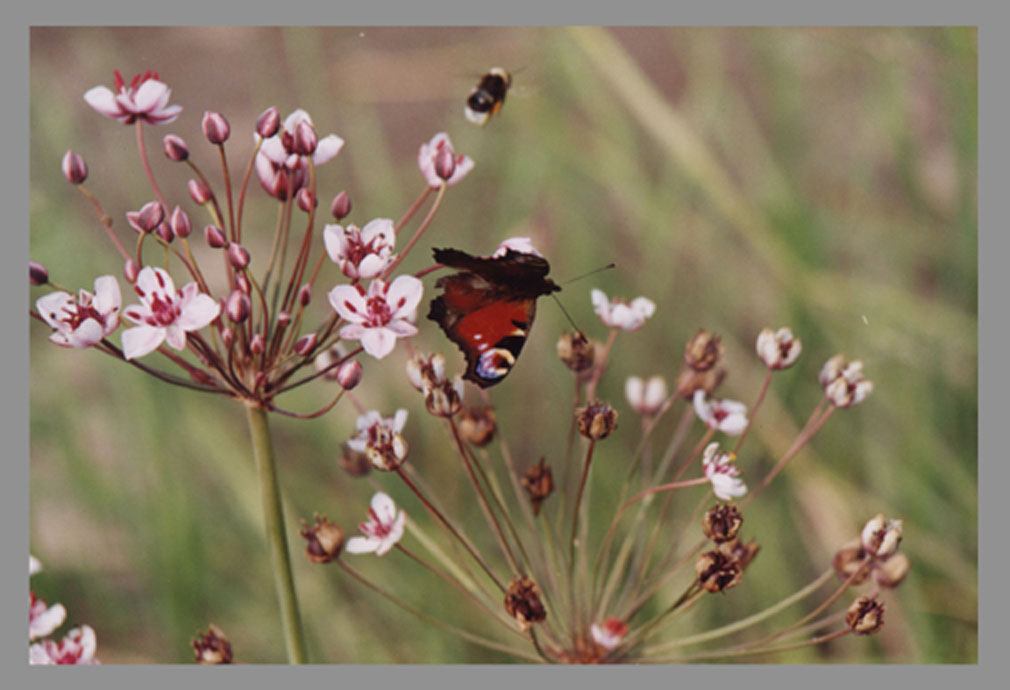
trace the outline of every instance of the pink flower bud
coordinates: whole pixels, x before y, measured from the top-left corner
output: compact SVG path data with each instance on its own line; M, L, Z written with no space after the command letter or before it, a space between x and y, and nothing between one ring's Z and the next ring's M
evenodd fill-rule
M168 223L163 222L156 228L156 233L161 239L167 243L173 242L175 235L171 227Z
M224 308L225 315L232 321L236 323L243 323L249 315L251 308L251 301L248 295L240 290L237 289L232 291L225 301Z
M318 144L318 137L313 126L302 119L295 128L292 145L292 150L299 155L311 156L315 151Z
M230 137L230 126L224 116L217 112L213 111L205 111L202 121L202 125L203 133L210 143L217 145L223 144Z
M276 323L278 330L284 330L290 324L291 320L291 316L289 312L285 311L280 311L277 316Z
M140 269L139 267L133 259L127 259L124 265L124 276L128 282L132 284L135 283Z
M68 150L65 154L62 160L62 170L64 175L71 183L76 185L82 183L86 180L88 173L88 169L84 160L80 155Z
M191 224L187 214L177 205L170 216L170 223L172 230L177 237L184 238L188 237L191 233Z
M227 248L228 259L233 266L238 269L243 269L248 266L250 259L249 252L236 243L230 243Z
M342 191L335 196L331 204L331 211L335 218L339 221L348 216L351 210L351 203L346 191Z
M303 187L296 193L296 201L300 209L304 212L308 213L316 207L317 203L315 198L311 191L307 187Z
M188 159L189 155L189 150L187 145L181 137L170 133L163 138L163 152L166 157L175 162L182 162Z
M42 264L34 261L29 261L30 285L39 286L46 284L48 281L48 271Z
M230 328L223 328L220 332L223 343L226 348L230 348L233 344L235 340L234 331Z
M262 353L265 348L265 340L262 334L258 333L251 338L249 345L249 350L251 354L257 355Z
M212 225L207 225L204 230L206 240L209 246L216 249L224 247L228 244L227 239L222 230L216 226Z
M358 360L351 360L340 365L337 370L337 380L340 386L346 390L350 390L357 386L361 379L362 375L362 366Z
M455 171L456 165L456 159L454 153L449 149L445 147L439 149L435 156L434 167L436 175L443 180L447 180L451 178Z
M318 340L317 334L313 332L300 337L294 344L294 351L301 356L307 356L313 351Z
M126 215L128 221L131 226L140 233L148 233L157 229L164 219L165 215L165 211L158 201L151 201L143 205L140 210L136 212L127 212Z
M257 119L255 123L255 127L257 134L264 138L268 138L274 136L278 130L280 123L278 108L272 106L263 112Z
M310 302L312 293L310 284L305 284L299 289L298 294L298 300L302 307L307 306Z
M202 205L207 203L213 196L209 187L202 182L194 179L190 179L187 184L189 194L195 203Z
M238 273L235 277L235 281L238 288L240 290L247 294L251 294L251 285L247 276L243 273Z

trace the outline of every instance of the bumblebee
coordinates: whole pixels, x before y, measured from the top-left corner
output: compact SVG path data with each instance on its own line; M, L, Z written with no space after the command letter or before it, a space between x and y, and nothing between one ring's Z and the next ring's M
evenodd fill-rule
M481 77L480 81L472 90L467 99L464 112L467 119L479 125L484 125L490 117L498 113L502 106L512 81L511 76L504 68L494 67Z

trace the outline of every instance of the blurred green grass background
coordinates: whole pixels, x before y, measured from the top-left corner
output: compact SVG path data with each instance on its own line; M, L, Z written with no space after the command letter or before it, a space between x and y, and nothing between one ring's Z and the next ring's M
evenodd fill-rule
M234 176L252 151L252 122L268 105L309 110L321 135L334 131L348 142L339 157L319 170L321 212L341 188L351 194L354 222L400 215L423 187L415 159L418 145L440 130L477 163L473 174L451 190L430 231L403 266L411 272L429 265L429 247L450 245L486 255L508 236L531 235L559 281L614 260L618 269L566 287L560 296L578 324L597 339L605 335L588 302L591 286L628 298L646 294L659 309L643 330L620 336L599 393L620 409L622 430L601 446L593 468L594 503L614 496L638 425L622 396L627 375L677 375L684 341L702 327L722 335L731 372L720 394L752 403L763 373L752 346L761 327L790 325L805 344L798 366L778 376L740 459L751 477L761 477L788 445L819 396L816 371L836 351L862 360L876 390L865 404L839 414L747 514L745 533L763 546L741 587L685 618L682 634L747 615L805 585L876 511L903 519L912 574L888 599L887 622L881 635L758 660L791 663L975 663L977 651L977 42L973 28L35 28L31 37L31 254L64 286L90 289L95 276L122 270L89 205L60 175L60 156L70 147L89 162L89 182L124 238L132 235L122 214L152 199L137 159L133 132L91 111L81 95L113 74L157 70L185 111L175 123L146 130L160 187L202 227L205 222L185 194L186 170L160 156L161 136L183 135L200 165L219 185L215 157L199 132L203 110L220 110L233 126L228 148ZM241 661L268 662L284 658L244 416L239 406L167 386L97 354L59 349L31 322L31 545L48 569L32 580L40 597L67 605L71 623L90 623L99 633L99 657L106 663L189 662L191 638L211 621L227 631ZM330 569L309 564L290 520L295 575L314 662L495 662L508 660L425 626ZM492 391L500 422L521 466L563 454L572 384L553 351L565 317L545 300L521 360L506 382ZM352 533L373 490L339 471L336 460L357 416L344 404L319 420L272 419L290 517L324 513ZM411 459L463 519L481 519L442 435L403 376L401 349L382 362L366 361L360 400L387 413L406 406ZM393 554L355 563L417 604L473 631L484 629L478 612L457 605L455 593ZM463 120L462 101L481 73L495 64L511 69L516 83L500 116L481 129ZM244 227L254 261L264 261L274 222L274 209L255 184ZM281 399L288 409L311 410L328 401L333 390L316 384ZM423 317L417 348L443 351L455 367L462 357ZM418 519L423 509L388 475L377 480ZM313 307L322 319L326 286L318 288Z

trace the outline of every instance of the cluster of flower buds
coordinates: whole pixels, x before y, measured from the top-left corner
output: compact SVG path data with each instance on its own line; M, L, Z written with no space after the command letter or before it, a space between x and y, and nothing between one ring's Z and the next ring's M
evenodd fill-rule
M426 409L435 416L451 417L461 410L463 392L463 381L461 375L448 380L445 375L446 359L440 352L426 356L417 354L407 360L407 372L411 385L424 394Z
M860 403L873 391L873 382L863 378L863 364L861 360L846 361L843 355L839 354L829 359L822 368L819 375L819 382L824 389L826 397L835 407L846 408Z
M879 586L894 588L903 581L910 567L910 561L906 555L898 551L902 533L903 520L886 520L882 514L878 514L867 522L862 531L859 539L846 544L836 552L832 562L838 577L845 582L851 580L852 584L860 584L872 575Z

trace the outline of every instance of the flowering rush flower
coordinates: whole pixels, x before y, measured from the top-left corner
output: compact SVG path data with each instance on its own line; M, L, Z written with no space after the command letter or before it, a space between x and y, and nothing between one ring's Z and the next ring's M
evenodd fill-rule
M29 663L34 665L75 664L99 664L98 660L94 657L97 645L95 632L90 626L84 625L70 631L61 642L57 643L51 640L45 640L31 645L29 649Z
M833 405L844 408L861 403L873 390L873 382L863 377L863 364L861 360L846 361L840 353L829 359L822 368L819 374L819 381L825 390L825 394Z
M530 254L536 256L542 256L538 250L533 246L529 237L513 237L503 241L491 256L491 258L497 258L505 256L509 250L524 254Z
M94 345L116 330L119 324L119 313L121 302L121 295L118 283L112 275L96 278L94 294L80 289L77 299L63 291L53 292L36 300L36 308L40 315L54 331L50 336L50 340L63 347L86 348Z
M285 120L280 130L271 137L264 139L257 154L255 163L257 174L263 187L270 195L282 200L295 193L305 182L309 163L307 157L297 151L295 136L302 124L313 129L312 120L308 113L301 109L296 109ZM344 140L334 134L329 134L316 142L314 150L310 155L312 162L315 166L323 165L337 156L344 144Z
M793 336L791 329L784 327L774 331L767 327L760 332L756 342L756 350L759 357L770 369L779 370L788 368L796 361L802 349L802 342Z
M382 556L392 549L395 544L400 540L404 532L406 515L402 510L398 513L394 501L385 493L377 492L371 500L369 511L369 520L359 524L359 528L366 536L356 536L349 539L346 544L346 552L358 554L374 552L378 556Z
M619 328L626 331L635 331L644 324L645 320L653 315L656 308L654 303L647 298L641 296L633 300L630 304L618 299L609 300L604 292L595 288L591 292L591 298L594 310L606 326L613 328Z
M422 297L423 286L420 280L412 276L404 275L398 277L390 283L377 279L372 281L367 291L360 285L342 285L334 287L328 294L329 301L338 315L350 323L341 329L339 337L349 340L360 340L365 352L379 360L386 356L394 349L396 339L415 335L418 331L412 322L416 319L416 309Z
M883 514L878 514L866 523L861 533L861 545L871 555L885 559L896 551L901 540L903 520L885 520Z
M323 237L326 249L330 257L347 277L353 279L376 279L390 264L394 257L395 234L393 220L381 218L372 220L360 229L352 224L345 227L335 224L324 226Z
M430 188L439 189L443 181L436 172L436 159L439 153L444 149L448 150L455 158L455 167L453 173L445 182L446 186L451 186L462 180L474 167L474 161L465 155L456 155L448 136L445 132L440 132L432 137L429 142L421 144L418 155L418 165Z
M615 617L611 617L606 619L602 625L594 623L590 627L590 632L593 639L596 643L608 651L613 649L620 644L629 629L628 625Z
M404 427L407 417L407 409L398 409L393 418L383 418L375 409L358 417L356 425L358 431L355 436L348 440L347 445L351 450L364 453L377 469L386 471L397 469L406 458L408 447L400 433Z
M196 283L192 282L177 291L169 274L161 268L144 267L139 273L134 288L141 301L141 305L131 305L122 312L125 317L138 325L123 332L122 338L124 357L131 359L145 355L156 349L165 341L174 348L181 351L185 346L187 333L198 330L208 325L218 317L221 307L213 298L200 292Z
M34 592L30 592L29 627L29 640L47 636L53 632L63 624L67 613L65 607L58 603L50 607L42 600L37 598Z
M707 400L705 391L699 389L694 392L693 403L697 416L710 428L718 430L729 435L738 435L743 432L747 425L746 406L740 402L732 400L722 400L714 398Z
M668 394L665 380L660 376L654 376L645 381L639 377L633 376L627 379L625 383L625 392L627 400L635 412L642 415L650 415L656 413L666 399Z
M158 73L149 71L135 76L128 86L120 73L115 69L114 74L115 92L104 86L96 86L85 93L84 98L89 105L101 114L125 124L131 124L139 119L154 125L170 123L177 118L182 109L180 105L167 105L171 95L169 87L159 80Z
M702 461L704 474L712 484L713 491L720 500L727 501L746 494L747 488L744 482L739 479L740 471L734 464L735 457L733 454L720 451L717 443L711 443L704 449Z

